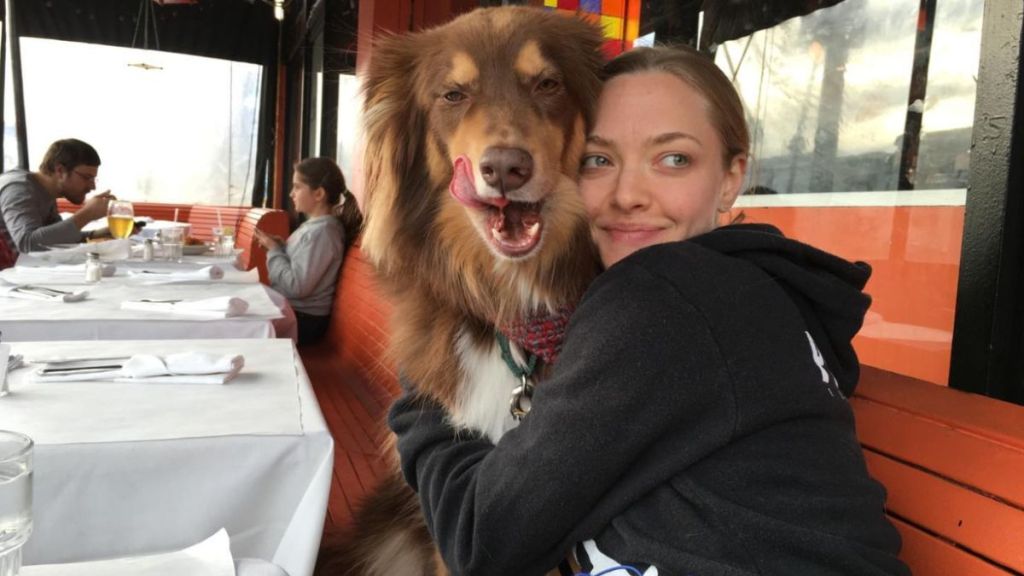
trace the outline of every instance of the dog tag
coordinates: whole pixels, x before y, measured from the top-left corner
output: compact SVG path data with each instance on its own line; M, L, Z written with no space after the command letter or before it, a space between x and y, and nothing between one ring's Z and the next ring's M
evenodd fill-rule
M512 390L510 405L510 411L513 418L517 421L521 420L531 409L531 401L534 390L534 385L530 379L524 374L521 377L521 384Z

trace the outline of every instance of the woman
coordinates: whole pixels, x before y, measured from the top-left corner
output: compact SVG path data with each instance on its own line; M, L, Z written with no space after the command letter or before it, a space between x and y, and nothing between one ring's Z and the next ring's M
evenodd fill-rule
M553 375L537 389L527 418L497 444L450 430L440 409L408 396L398 400L390 416L407 480L419 492L429 526L453 574L540 574L556 566L570 549L584 572L595 572L626 564L634 574L907 574L897 555L901 540L883 514L884 489L867 474L846 398L856 385L859 368L851 343L871 299L861 292L870 270L788 239L769 226L739 225L716 228L717 217L730 209L745 178L749 138L739 98L725 76L703 56L689 49L636 49L611 61L582 164L580 190L605 269L578 306Z
M355 200L347 189L341 170L331 158L315 157L300 161L294 168L290 197L296 211L308 219L292 233L286 242L257 229L256 239L268 252L267 265L270 285L288 299L295 312L298 326L298 346L317 342L325 333L329 322L336 284L345 249L361 230L362 218Z

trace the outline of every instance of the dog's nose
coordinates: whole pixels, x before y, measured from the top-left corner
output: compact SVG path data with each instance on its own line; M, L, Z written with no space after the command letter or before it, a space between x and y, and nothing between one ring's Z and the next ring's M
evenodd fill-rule
M489 147L484 151L479 166L483 178L487 185L499 189L503 194L518 189L531 179L533 170L532 156L526 151L519 148Z

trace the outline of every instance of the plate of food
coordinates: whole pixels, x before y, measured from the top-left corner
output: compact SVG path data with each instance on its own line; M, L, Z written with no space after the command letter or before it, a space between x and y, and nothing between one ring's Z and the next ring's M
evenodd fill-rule
M198 245L184 245L182 248L182 255L203 255L210 251L210 247L204 244L200 244Z
M193 236L187 236L184 244L182 250L183 255L203 255L209 251L210 247L206 242Z

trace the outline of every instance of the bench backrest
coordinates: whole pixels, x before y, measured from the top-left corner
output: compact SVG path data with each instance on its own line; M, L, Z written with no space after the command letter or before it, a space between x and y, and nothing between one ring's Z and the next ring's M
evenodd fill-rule
M194 237L206 241L213 240L212 228L220 226L231 226L237 231L246 215L253 207L223 206L193 205L190 211L188 219L190 226L189 234Z
M373 266L366 259L357 240L346 252L336 289L331 320L324 344L336 352L339 366L344 373L346 381L352 381L361 386L373 396L373 401L385 411L400 391L396 370L387 353L389 338L389 322L392 308L378 288Z
M175 216L175 210L177 210L178 221L187 222L193 205L140 202L133 202L133 209L136 217L148 217L158 220L172 221ZM62 213L75 213L80 207L63 198L57 199L58 211Z
M1024 571L1024 406L1018 406L866 367L855 396L851 400L856 417L858 433L871 474L888 488L887 511L903 537L903 557L917 576L964 575L978 576L1019 574Z
M267 255L266 250L255 240L255 230L259 229L272 235L287 238L289 234L289 218L285 211L260 208L250 208L239 222L236 228L235 247L243 249L240 258L240 263L243 269L248 270L254 268L258 270L260 281L269 285L268 274L266 264Z

